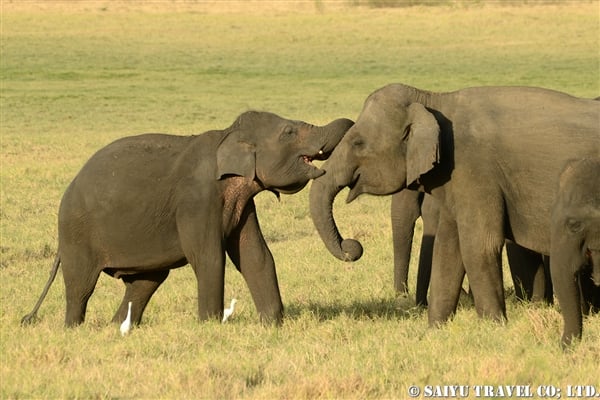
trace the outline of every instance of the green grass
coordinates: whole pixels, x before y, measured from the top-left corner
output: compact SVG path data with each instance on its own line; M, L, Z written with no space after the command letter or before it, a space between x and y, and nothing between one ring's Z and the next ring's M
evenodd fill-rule
M547 87L586 97L600 96L598 1L545 6L450 2L449 6L383 9L346 6L325 2L290 4L273 11L260 8L260 2L237 13L221 2L216 12L204 2L180 3L77 2L75 6L2 2L0 58L1 199L0 220L0 398L406 398L408 385L462 384L467 385L553 385L560 387L600 383L600 316L585 320L583 343L572 352L563 355L558 346L562 321L557 307L517 304L507 278L509 322L504 326L479 320L467 298L451 323L439 330L428 330L425 313L416 310L412 299L396 298L392 286L392 255L389 198L363 197L347 206L340 195L335 212L344 235L361 239L366 253L358 263L343 263L331 258L318 238L307 211L307 190L278 200L266 192L257 197L258 216L275 258L287 320L280 329L261 327L244 281L231 265L227 265L226 300L236 296L240 301L230 324L198 323L196 316L196 282L190 267L175 270L149 303L141 326L124 339L110 320L123 294L123 284L103 275L91 300L84 326L64 330L64 287L59 276L40 311L41 321L32 327L21 327L18 320L31 309L45 282L56 248L56 216L61 194L82 165L97 149L120 137L145 132L196 133L227 126L246 109L266 109L286 117L321 123L343 116L356 118L368 93L392 81L432 90L450 90L479 85L530 85ZM414 292L415 267L409 281Z

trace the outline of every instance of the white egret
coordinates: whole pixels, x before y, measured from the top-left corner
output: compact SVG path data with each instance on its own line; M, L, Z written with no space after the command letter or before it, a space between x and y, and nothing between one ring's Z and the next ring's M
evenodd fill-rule
M235 298L231 300L230 307L225 309L224 308L222 323L225 323L229 317L233 314L234 310L235 304L237 301Z
M122 323L120 327L120 331L122 336L125 336L130 331L131 327L131 313L132 303L131 300L128 304L128 312L126 318Z

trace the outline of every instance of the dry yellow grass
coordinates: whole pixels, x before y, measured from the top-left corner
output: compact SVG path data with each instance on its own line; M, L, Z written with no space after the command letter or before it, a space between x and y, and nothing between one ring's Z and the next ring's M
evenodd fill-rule
M123 294L123 283L103 275L91 300L85 324L75 329L64 330L64 288L59 277L40 311L41 320L36 326L21 327L18 320L32 307L45 282L56 247L56 212L63 190L91 154L117 137L150 131L188 134L228 126L236 115L249 108L264 109L317 123L358 115L364 98L373 90L388 82L403 82L431 90L450 90L471 85L522 84L549 87L590 98L600 94L599 60L600 20L597 1L544 6L453 3L450 7L375 9L325 2L240 2L231 13L233 2L2 2L0 121L0 398L406 398L409 385L512 385L583 385L600 383L600 316L586 319L583 343L571 353L563 354L558 346L561 322L558 308L516 304L507 281L509 323L503 326L479 320L467 300L451 323L439 330L428 330L425 314L415 309L412 299L396 298L392 288L392 258L389 198L364 197L346 206L341 195L335 211L344 235L361 237L366 253L357 264L341 263L331 257L318 239L307 212L307 191L277 201L270 193L257 196L260 223L274 255L287 316L281 329L261 327L243 278L227 265L226 298L239 298L236 314L227 325L196 322L196 282L190 267L175 270L149 303L142 325L124 339L109 321Z
M3 2L5 10L24 11L55 11L68 12L95 11L126 12L137 11L158 13L171 12L197 12L219 14L227 13L258 14L288 12L300 12L307 13L347 9L353 6L347 1L281 0L204 0L197 1L191 0L151 0L147 1L129 0L54 0L50 1L32 0Z

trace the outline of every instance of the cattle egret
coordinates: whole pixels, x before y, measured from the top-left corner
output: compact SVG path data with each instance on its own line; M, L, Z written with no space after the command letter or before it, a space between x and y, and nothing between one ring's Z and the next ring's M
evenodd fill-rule
M230 307L225 309L224 308L222 323L225 323L229 317L233 314L234 310L235 304L237 301L235 298L231 300Z
M120 327L120 331L122 336L125 336L130 331L131 325L131 313L132 303L131 300L128 304L128 312L126 318L122 323Z

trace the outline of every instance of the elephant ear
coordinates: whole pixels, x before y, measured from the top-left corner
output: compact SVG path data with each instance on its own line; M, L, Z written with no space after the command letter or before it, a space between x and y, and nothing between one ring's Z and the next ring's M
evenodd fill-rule
M255 179L256 156L255 145L242 140L235 131L227 134L227 136L222 140L217 149L217 179L221 179L227 175L232 175L243 176L251 179Z
M439 142L440 128L433 114L426 109L422 104L417 103L413 103L408 106L408 119L410 121L409 131L406 138L407 142L407 154L406 158L407 172L407 186L419 179L420 176L430 171L439 160Z

